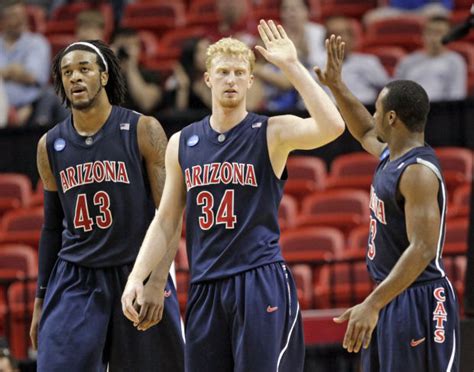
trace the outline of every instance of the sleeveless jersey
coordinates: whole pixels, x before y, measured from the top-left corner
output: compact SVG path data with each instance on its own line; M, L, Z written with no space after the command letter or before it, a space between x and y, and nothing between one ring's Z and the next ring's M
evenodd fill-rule
M435 154L434 150L428 146L414 148L396 160L390 161L388 147L382 152L381 161L376 169L370 194L370 229L367 256L367 263L370 274L376 282L384 281L405 250L409 245L407 234L403 199L399 200L397 191L401 176L407 167L414 164L421 164L432 170L439 180L438 205L441 219L440 224L439 239L437 245L437 252L436 256L419 276L414 283L437 279L445 276L443 263L441 258L444 240L447 198L445 185L441 172L441 168Z
M139 151L137 137L138 113L114 105L107 121L95 135L87 137L79 135L73 126L72 115L51 129L47 135L47 148L50 164L58 187L58 191L65 217L63 224L62 245L59 255L64 260L92 268L117 266L134 262L155 209L143 160Z
M192 283L227 277L269 263L283 261L279 244L278 208L281 200L286 172L281 180L275 175L269 157L266 134L267 130L267 117L249 113L243 121L224 134L220 134L211 129L209 116L188 126L181 131L179 147L179 160L183 173L187 191L186 210L186 236Z

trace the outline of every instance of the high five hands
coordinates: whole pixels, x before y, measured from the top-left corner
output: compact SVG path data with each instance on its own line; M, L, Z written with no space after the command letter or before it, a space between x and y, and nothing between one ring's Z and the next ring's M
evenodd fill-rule
M264 57L268 61L281 69L298 61L297 52L294 43L289 38L281 25L277 25L271 20L267 21L261 20L258 26L258 31L265 47L257 46L254 48L259 51Z
M344 58L344 54L345 44L340 36L336 37L333 33L325 42L325 46L327 53L327 59L325 69L323 70L316 66L314 70L319 79L321 83L327 86L335 85L341 81L341 76L342 66Z

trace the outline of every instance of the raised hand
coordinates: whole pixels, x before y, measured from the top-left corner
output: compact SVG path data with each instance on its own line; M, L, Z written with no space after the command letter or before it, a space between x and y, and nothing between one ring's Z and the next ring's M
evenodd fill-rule
M317 66L314 67L314 70L320 81L323 84L330 87L340 82L341 78L342 65L344 57L344 52L345 44L340 36L331 35L329 39L326 39L325 44L326 49L327 53L327 58L326 65L324 70L322 70Z
M258 30L265 47L259 46L254 47L264 56L264 58L268 61L278 67L281 68L298 61L297 52L294 44L288 37L285 31L281 25L277 25L271 20L267 21L261 20L258 26Z

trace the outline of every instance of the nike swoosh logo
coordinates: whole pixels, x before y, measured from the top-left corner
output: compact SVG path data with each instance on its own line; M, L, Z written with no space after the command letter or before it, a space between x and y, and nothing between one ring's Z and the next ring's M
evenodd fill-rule
M166 298L170 297L172 293L171 290L165 290L164 293L164 297Z
M416 340L412 339L410 343L411 348L412 347L415 347L419 345L424 342L426 338L424 336L423 338Z
M268 313L272 313L278 310L278 307L277 306L273 307L272 307L269 305L266 310Z

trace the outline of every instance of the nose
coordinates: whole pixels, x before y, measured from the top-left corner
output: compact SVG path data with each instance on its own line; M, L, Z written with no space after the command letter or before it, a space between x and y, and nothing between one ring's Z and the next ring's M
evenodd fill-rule
M230 72L227 77L227 84L231 85L231 86L235 84L235 74L234 72Z
M70 81L73 83L79 81L81 81L81 75L79 71L75 70L73 70L70 77Z

